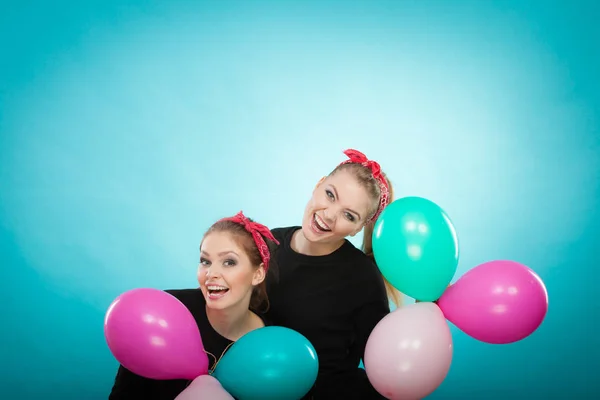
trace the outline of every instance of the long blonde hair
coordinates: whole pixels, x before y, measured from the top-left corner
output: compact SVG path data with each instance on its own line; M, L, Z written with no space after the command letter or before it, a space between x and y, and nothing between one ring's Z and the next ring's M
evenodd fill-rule
M370 196L373 200L373 204L370 215L374 215L377 210L381 193L380 187L371 170L363 165L356 163L339 164L329 175L330 176L342 170L350 172L357 180L360 184L364 186ZM376 263L373 251L372 242L372 237L374 226L376 221L371 221L364 226L363 235L362 251ZM403 298L402 293L395 288L386 278L382 276L385 285L388 298L392 300L396 307L401 307ZM388 183L389 191L389 202L391 203L394 199L393 188L390 181L386 175L382 173Z

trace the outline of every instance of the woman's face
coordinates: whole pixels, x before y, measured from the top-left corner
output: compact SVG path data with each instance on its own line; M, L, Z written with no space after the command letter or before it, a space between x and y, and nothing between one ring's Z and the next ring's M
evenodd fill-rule
M372 200L365 189L348 170L341 170L333 175L322 179L316 187L305 209L302 225L302 231L308 241L324 243L338 241L348 236L353 236L363 228L370 215L372 207Z
M200 287L209 308L220 309L227 309L233 306L248 307L251 299L253 288L264 280L265 276L262 264L259 268L254 267L244 249L238 244L233 235L227 232L217 232L210 232L204 239L201 246L201 256L197 274Z

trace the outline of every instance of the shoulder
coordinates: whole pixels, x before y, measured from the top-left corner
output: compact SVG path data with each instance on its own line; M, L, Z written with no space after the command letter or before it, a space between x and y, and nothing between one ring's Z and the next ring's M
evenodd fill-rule
M364 252L349 241L347 240L343 247L343 252L342 256L346 262L351 262L355 266L368 271L378 270L377 266L372 257L369 256Z
M350 243L346 246L345 253L345 258L347 263L352 265L354 268L353 270L361 280L368 282L376 283L379 286L383 285L383 278L381 272L374 259L366 254L361 250Z
M257 312L253 310L251 310L254 316L254 319L253 324L255 328L256 329L270 325L270 322L266 316L265 313Z
M273 323L269 315L268 309L267 311L259 313L256 313L256 314L260 319L264 325L265 326L272 326L273 324Z
M170 294L176 298L184 304L187 308L194 307L201 305L205 305L205 300L200 288L194 289L168 289L163 291Z
M282 243L287 239L297 230L301 228L300 226L291 226L287 227L280 227L271 229L271 232L276 239L280 242L280 245Z

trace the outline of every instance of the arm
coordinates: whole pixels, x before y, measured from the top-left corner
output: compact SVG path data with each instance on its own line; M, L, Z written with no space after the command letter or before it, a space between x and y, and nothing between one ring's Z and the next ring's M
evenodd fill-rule
M367 341L372 331L381 320L383 318L390 313L389 301L383 281L379 275L364 303L360 305L355 311L354 320L356 336L355 348L361 359L363 359Z
M153 397L154 393L154 388L156 385L156 381L135 374L120 365L110 394L107 400L127 400L140 398L144 398L148 399Z

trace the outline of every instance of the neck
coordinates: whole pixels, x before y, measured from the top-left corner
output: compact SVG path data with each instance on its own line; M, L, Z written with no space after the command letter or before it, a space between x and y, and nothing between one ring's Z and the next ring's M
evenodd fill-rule
M307 240L301 228L294 233L292 238L291 245L293 250L301 254L313 256L323 256L328 255L332 253L338 249L344 244L345 240L341 239L333 242L317 243L311 242Z
M252 313L247 307L242 307L243 304L239 304L235 306L225 309L214 309L206 307L206 311L209 322L215 331L224 337L232 341L236 341L237 340L251 329Z

